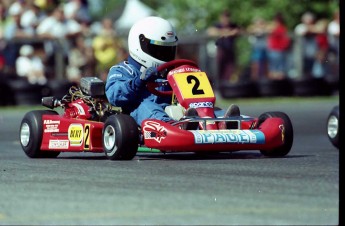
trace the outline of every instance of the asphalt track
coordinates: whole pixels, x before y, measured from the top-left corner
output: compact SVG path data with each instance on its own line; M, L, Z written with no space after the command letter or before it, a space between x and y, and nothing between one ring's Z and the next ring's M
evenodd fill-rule
M251 102L238 103L242 114L257 116L266 111L283 111L289 115L293 123L295 135L293 147L289 155L283 158L265 158L257 151L252 151L206 155L196 155L192 153L176 154L140 153L131 161L116 162L105 159L102 154L79 153L63 153L56 159L30 159L23 153L18 140L18 133L20 122L26 110L0 110L0 225L14 225L48 224L61 225L107 225L124 224L137 225L141 224L152 225L301 225L339 225L339 150L333 147L326 136L326 119L332 107L338 103L338 99L333 97L328 99L308 99L284 102L268 101L259 104Z

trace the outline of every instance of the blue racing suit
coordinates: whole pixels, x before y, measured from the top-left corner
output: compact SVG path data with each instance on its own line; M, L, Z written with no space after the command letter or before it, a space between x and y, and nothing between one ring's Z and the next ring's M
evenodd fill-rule
M140 70L142 66L132 58L129 55L128 61L124 61L111 67L109 71L105 87L105 92L109 103L114 106L121 107L123 112L133 117L139 126L141 126L142 121L149 118L161 120L166 122L173 120L164 112L165 107L171 104L171 98L159 97L147 90L146 86L139 87L135 85L134 78L140 77L142 72Z

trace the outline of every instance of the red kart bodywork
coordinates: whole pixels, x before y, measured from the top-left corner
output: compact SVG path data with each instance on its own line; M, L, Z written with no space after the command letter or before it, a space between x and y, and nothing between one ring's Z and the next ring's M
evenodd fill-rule
M43 121L43 131L41 147L40 149L43 151L57 151L64 152L62 151L75 152L82 152L86 151L93 152L103 152L102 141L102 132L104 123L100 122L91 121L83 119L79 119L63 117L59 115L43 115L42 119Z
M279 118L271 118L263 122L260 127L254 130L249 128L249 125L256 122L256 119L242 122L242 128L239 130L182 130L176 126L157 120L147 120L143 122L143 130L145 141L145 146L165 151L173 152L196 151L225 151L248 150L270 150L273 148L280 146L284 143L284 129L283 120Z

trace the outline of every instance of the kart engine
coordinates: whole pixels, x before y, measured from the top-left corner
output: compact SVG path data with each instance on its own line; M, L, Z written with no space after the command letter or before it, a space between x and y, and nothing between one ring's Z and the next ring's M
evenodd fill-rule
M86 119L94 121L104 121L109 116L120 112L120 110L113 110L112 106L108 102L105 96L104 87L104 82L96 77L83 77L80 83L80 87L72 86L69 90L68 94L64 96L61 100L58 100L54 97L46 97L42 98L42 105L52 109L56 107L61 106L64 110L64 116L71 118Z
M103 81L96 77L82 77L80 83L80 87L83 93L90 96L94 98L99 97L104 97L105 95L104 88L105 90L105 85Z

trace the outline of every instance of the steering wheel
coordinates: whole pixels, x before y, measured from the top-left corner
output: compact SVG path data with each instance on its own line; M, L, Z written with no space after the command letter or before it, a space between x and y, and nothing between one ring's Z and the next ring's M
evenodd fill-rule
M196 63L193 61L185 59L177 59L165 63L161 65L157 68L157 70L163 78L165 78L169 71L180 66L185 65L196 67L198 67ZM172 90L166 91L160 91L156 89L158 87L163 85L161 84L165 84L167 83L157 82L148 82L147 85L148 90L155 95L163 97L167 97L172 95L173 93L173 91Z

